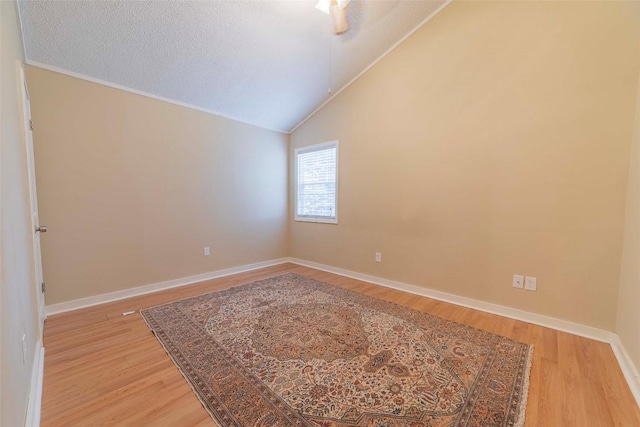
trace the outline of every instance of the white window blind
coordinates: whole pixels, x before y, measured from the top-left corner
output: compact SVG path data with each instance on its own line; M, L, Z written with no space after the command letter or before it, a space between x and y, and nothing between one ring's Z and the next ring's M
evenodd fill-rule
M337 186L337 141L329 143L296 149L296 220L324 222L337 222L336 192Z

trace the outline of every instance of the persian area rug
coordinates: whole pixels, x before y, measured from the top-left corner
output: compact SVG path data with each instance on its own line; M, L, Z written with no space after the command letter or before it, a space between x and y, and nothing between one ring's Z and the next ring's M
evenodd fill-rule
M401 427L484 426L522 426L524 420L532 346L333 286L297 274L285 274L226 290L186 299L141 311L143 317L216 422L221 426Z

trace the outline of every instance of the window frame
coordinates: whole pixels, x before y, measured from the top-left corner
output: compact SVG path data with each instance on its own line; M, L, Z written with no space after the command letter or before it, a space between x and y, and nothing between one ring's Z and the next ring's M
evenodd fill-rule
M339 170L339 139L327 142L311 145L295 148L294 153L294 221L303 222L334 224L338 224L338 204ZM299 192L298 189L299 164L298 159L299 154L324 150L335 146L336 151L335 162L336 162L335 175L335 194L334 217L314 216L303 215L303 216L298 215Z

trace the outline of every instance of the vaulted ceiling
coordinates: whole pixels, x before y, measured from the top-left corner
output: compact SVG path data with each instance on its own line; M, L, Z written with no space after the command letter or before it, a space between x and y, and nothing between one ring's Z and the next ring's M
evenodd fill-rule
M445 4L445 0L352 0L346 10L351 29L343 35L334 35L330 17L315 8L315 1L224 0L206 1L20 1L19 6L27 59L29 63L63 71L174 101L266 128L287 132L358 75L383 54Z

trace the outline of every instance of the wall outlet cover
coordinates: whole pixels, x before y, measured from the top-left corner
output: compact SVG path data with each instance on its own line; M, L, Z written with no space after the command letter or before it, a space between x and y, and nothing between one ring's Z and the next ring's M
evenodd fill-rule
M515 288L520 288L520 289L524 288L524 276L522 275L513 275L513 277L512 286Z
M536 291L537 289L537 278L533 277L526 277L525 280L525 289L531 291Z

